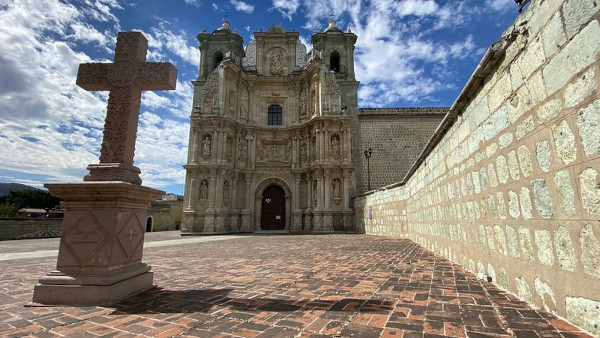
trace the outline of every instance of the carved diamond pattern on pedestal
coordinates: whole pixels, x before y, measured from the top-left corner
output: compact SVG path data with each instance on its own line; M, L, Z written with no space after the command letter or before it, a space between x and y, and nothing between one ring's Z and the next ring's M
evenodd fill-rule
M106 231L101 224L92 213L89 213L76 220L62 236L65 240L64 242L66 246L80 265L82 265L100 248L101 248L108 237Z
M125 224L121 229L117 237L119 243L122 249L125 253L129 259L136 251L139 246L143 240L143 229L134 213L129 213L129 218L124 222Z

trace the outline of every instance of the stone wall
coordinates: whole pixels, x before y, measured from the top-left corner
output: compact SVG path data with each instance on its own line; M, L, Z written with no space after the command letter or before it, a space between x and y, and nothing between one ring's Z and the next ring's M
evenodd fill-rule
M26 238L39 238L60 237L62 228L62 219L0 219L0 240L10 240Z
M160 231L181 230L181 220L183 208L183 201L179 200L162 200L160 201L151 202L148 211L147 217L152 217L153 223L152 232Z
M589 332L600 335L600 97L600 27L597 0L533 1L530 6L488 51L436 134L425 148L425 161L409 169L409 178L393 187L355 199L357 223L368 234L409 238L465 267L482 278L489 278L499 286L540 307L566 318Z
M360 148L362 152L371 147L373 151L370 160L370 168L371 190L376 189L402 180L410 167L416 160L427 142L432 136L442 119L448 111L448 107L441 108L359 108L360 134ZM362 159L362 180L357 188L362 192L368 191L367 163L363 154Z

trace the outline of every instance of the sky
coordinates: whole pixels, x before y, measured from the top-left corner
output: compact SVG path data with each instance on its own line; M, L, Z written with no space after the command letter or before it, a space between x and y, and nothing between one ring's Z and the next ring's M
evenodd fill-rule
M14 182L40 187L45 183L82 181L88 164L98 163L108 92L88 92L75 85L78 64L92 62L112 62L117 33L121 31L141 31L148 40L147 62L172 62L178 70L177 90L171 91L143 91L134 164L140 168L144 185L183 195L187 152L193 87L191 81L197 78L200 54L196 36L204 30L211 32L220 26L225 16L247 45L256 31L280 24L288 31L294 29L300 33L301 41L310 49L311 34L326 28L331 17L344 32L350 29L358 36L355 53L355 76L361 84L358 91L359 107L402 107L451 106L489 46L497 41L518 15L514 0L225 0L219 1L197 0L0 0L0 90L0 182Z

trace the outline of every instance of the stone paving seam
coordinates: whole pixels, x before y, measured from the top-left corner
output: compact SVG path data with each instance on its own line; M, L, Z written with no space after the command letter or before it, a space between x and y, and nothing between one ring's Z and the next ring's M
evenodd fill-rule
M510 326L505 316L501 313L499 309L499 305L493 298L489 292L487 287L484 285L484 281L483 281L478 278L479 283L481 286L485 295L490 300L492 308L502 323L505 327L506 332L512 336L516 336L514 332Z

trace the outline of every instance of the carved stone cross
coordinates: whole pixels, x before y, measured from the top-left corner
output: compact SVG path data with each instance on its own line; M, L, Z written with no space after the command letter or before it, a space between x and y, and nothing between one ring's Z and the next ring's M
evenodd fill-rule
M141 32L119 32L115 52L114 63L92 63L80 64L77 77L77 85L89 91L110 91L101 148L100 163L87 166L91 173L84 178L85 181L125 181L141 185L140 170L133 166L135 144L142 90L174 90L176 86L177 70L171 63L146 63L147 41Z

